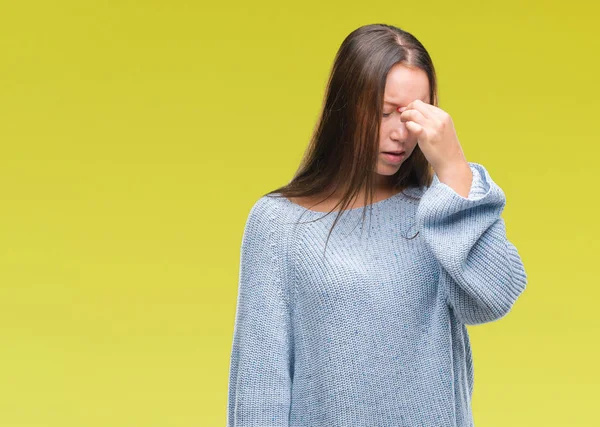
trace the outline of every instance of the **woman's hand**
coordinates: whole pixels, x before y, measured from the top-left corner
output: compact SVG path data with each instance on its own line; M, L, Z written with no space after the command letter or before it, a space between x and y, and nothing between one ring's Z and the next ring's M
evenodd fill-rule
M440 181L447 184L460 194L466 197L471 187L472 177L471 170L458 139L451 116L440 108L417 99L406 106L398 109L401 114L401 121L406 122L407 129L411 133L417 135L417 142L422 152L433 168Z
M457 136L451 116L440 108L417 99L406 106L398 109L401 114L400 119L405 122L409 132L417 135L417 142L422 152L438 175L443 172L457 166L462 166L467 162Z

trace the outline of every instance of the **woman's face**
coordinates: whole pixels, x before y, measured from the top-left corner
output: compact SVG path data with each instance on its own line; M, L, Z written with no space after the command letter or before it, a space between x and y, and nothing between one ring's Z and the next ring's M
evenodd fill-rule
M384 96L383 115L381 119L379 149L377 168L378 177L385 181L386 177L395 174L403 163L412 153L417 144L417 138L409 133L405 123L400 120L400 113L397 108L405 106L414 100L419 99L429 104L429 83L426 72L418 68L410 68L402 64L397 64L390 69L387 76ZM389 157L383 153L394 151L404 151L404 154L398 157Z

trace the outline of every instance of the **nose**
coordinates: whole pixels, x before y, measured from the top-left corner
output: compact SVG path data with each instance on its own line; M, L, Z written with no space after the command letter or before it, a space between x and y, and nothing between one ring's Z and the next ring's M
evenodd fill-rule
M402 141L407 139L408 135L408 130L406 126L405 122L402 122L399 117L393 122L392 127L390 134L390 137L395 140L399 140Z

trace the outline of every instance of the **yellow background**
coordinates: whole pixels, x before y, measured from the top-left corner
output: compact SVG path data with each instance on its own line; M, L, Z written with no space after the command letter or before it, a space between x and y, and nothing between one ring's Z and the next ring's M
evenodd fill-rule
M317 117L332 60L345 35L361 25L380 22L401 26L419 38L433 57L440 81L440 107L451 114L468 160L482 163L508 196L504 215L508 237L519 248L530 283L508 316L495 323L470 327L475 367L473 407L476 426L597 426L600 377L598 342L600 325L598 185L599 7L592 1L417 2L307 1L300 2L86 1L5 1L0 14L0 180L2 190L0 236L0 427L225 426L228 372L237 289L241 235L250 207L262 194L292 179Z

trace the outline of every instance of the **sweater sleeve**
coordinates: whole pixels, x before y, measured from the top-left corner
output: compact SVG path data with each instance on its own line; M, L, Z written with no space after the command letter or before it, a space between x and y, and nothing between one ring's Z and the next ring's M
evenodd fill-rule
M293 368L293 352L291 348L291 325L286 288L285 262L286 258L283 244L285 234L279 229L275 204L264 197L257 201L250 211L243 233L240 256L240 266L237 301L230 362L227 427L267 426L271 427L288 426Z
M522 261L516 248L506 237L505 223L501 215L506 203L505 193L491 178L485 167L477 163L469 162L473 175L472 187L467 198L460 195L435 175L432 184L422 197L416 215L417 224L425 241L440 264L440 285L448 303L458 320L465 324L474 325L498 320L507 314L526 287L527 277Z

